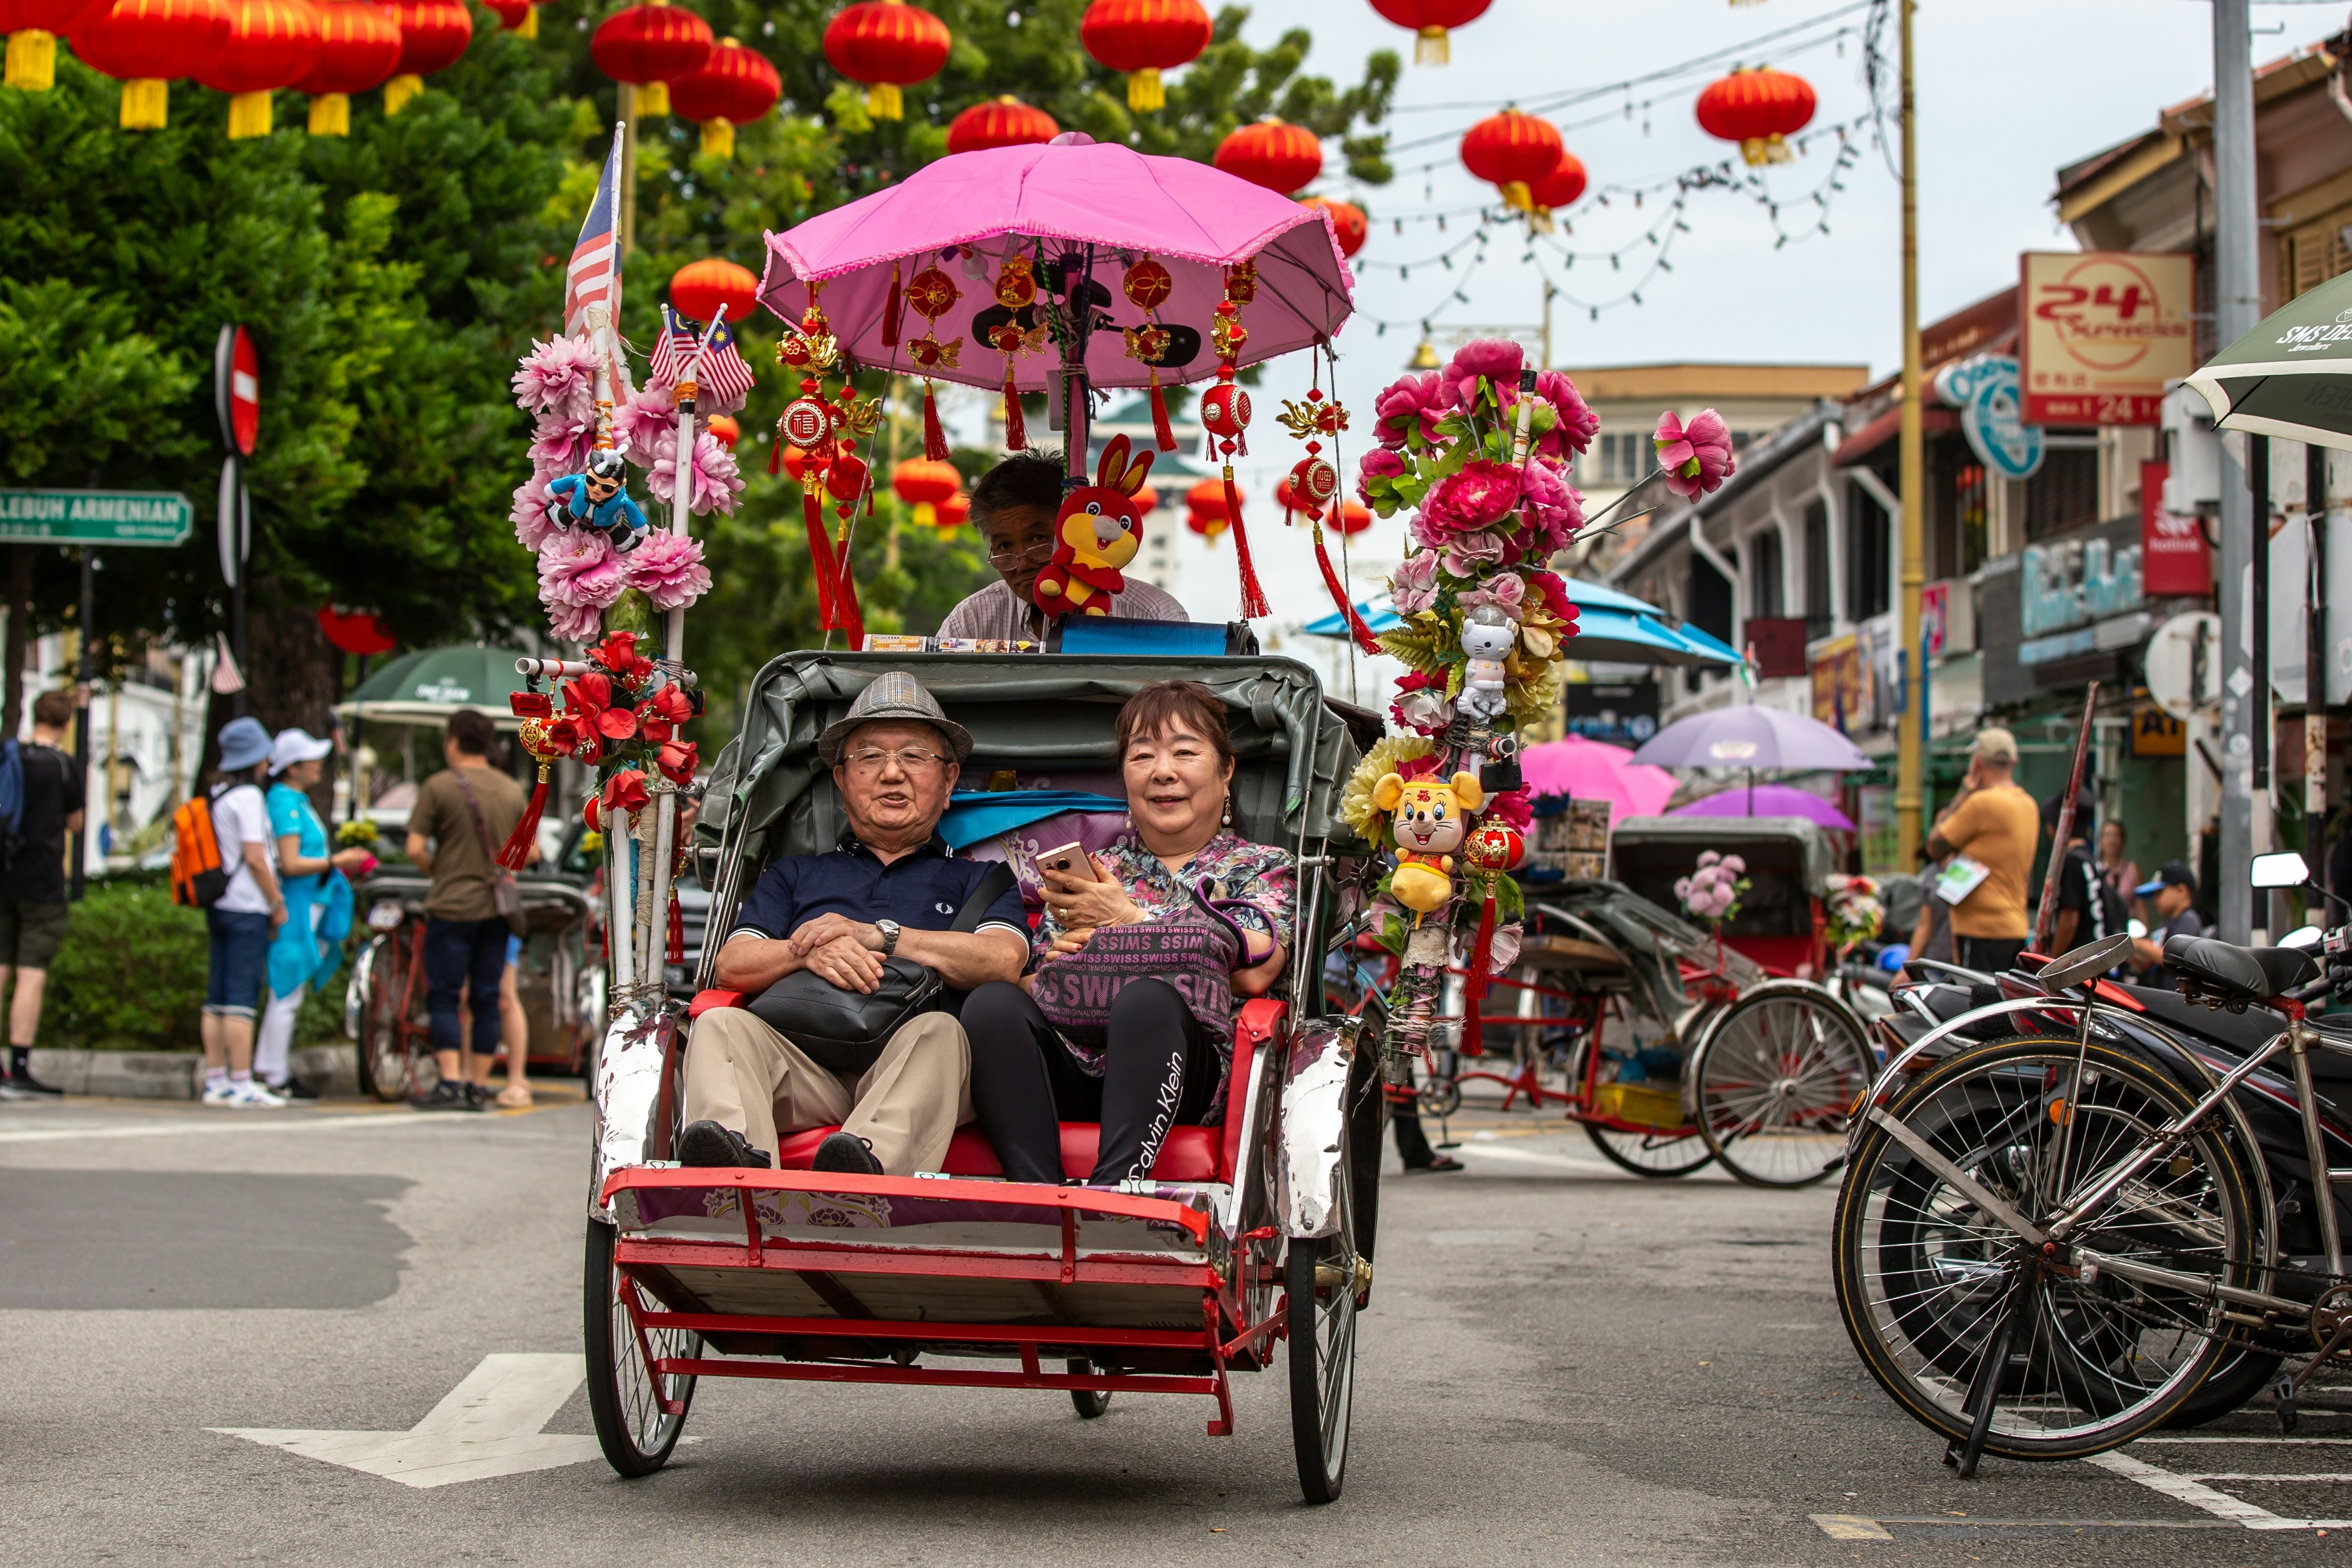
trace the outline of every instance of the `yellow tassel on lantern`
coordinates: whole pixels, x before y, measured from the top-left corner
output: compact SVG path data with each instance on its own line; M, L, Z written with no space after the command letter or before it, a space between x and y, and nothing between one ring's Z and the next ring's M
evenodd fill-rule
M904 119L902 93L898 86L892 83L880 83L869 86L866 99L866 112L873 119L896 121Z
M539 35L539 6L535 3L528 7L523 22L515 29L516 37L525 39L535 39Z
M1145 68L1129 73L1127 96L1130 110L1144 112L1158 110L1165 106L1165 94L1160 74L1157 68Z
M667 116L671 112L667 82L656 80L639 85L637 91L637 110L641 118Z
M272 101L274 96L268 89L234 94L230 98L226 136L230 141L268 136L273 129Z
M1775 133L1768 137L1744 139L1740 144L1744 160L1750 167L1791 162L1794 155L1780 134Z
M392 77L384 84L384 110L387 116L398 113L425 89L422 76L417 74L404 74Z
M5 77L0 77L0 85L23 90L44 91L54 87L55 35L39 28L23 28L8 36L5 54Z
M122 88L119 122L121 128L128 130L163 129L166 126L168 109L168 82L159 79L140 79L125 82Z
M1446 65L1450 63L1450 51L1447 29L1440 26L1427 26L1419 29L1416 39L1414 58L1416 64Z
M308 133L314 136L348 136L350 132L349 98L345 94L331 93L313 96L309 109Z
M734 127L730 121L722 117L702 122L700 132L700 149L703 154L721 159L731 159L734 150Z
M1503 184L1499 188L1502 197L1507 206L1524 212L1533 212L1533 201L1529 186L1524 182L1513 181Z
M938 527L938 511L935 503L925 501L915 503L911 510L911 521L917 527Z

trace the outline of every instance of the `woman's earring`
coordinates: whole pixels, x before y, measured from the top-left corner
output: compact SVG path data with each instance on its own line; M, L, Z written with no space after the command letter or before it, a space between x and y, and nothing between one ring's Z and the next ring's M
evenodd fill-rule
M1229 793L1224 798L1222 818L1222 825L1230 828L1233 820L1231 797Z

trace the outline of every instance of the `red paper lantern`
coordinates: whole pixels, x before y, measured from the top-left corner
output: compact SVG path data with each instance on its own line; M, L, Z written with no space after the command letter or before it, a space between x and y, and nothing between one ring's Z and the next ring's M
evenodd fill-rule
M787 445L782 451L782 466L787 476L796 484L802 483L811 466L810 453L795 445Z
M1059 132L1059 126L1050 114L1008 95L967 107L953 119L947 131L947 148L950 154L1001 147L1048 143Z
M119 121L122 129L161 129L167 123L168 81L207 65L226 42L233 19L226 0L116 0L113 5L85 18L71 38L76 55L98 71L124 82Z
M1588 180L1586 168L1576 156L1563 150L1559 164L1548 174L1529 184L1529 197L1534 211L1545 213L1571 205L1586 191Z
M1528 211L1531 206L1529 186L1556 169L1565 151L1559 132L1548 122L1510 107L1475 124L1464 138L1460 153L1465 167L1475 176L1498 186L1507 204Z
M937 504L937 524L943 532L962 525L968 519L971 508L970 498L966 493L960 492Z
M363 611L346 611L331 603L320 606L316 617L329 643L341 651L362 657L369 657L391 651L398 643L387 626L375 615Z
M537 5L530 0L485 0L486 6L499 17L501 30L514 33L522 38L534 38L538 36Z
M1187 65L1195 59L1213 38L1213 22L1199 0L1093 0L1081 24L1081 43L1087 53L1108 68L1128 73L1127 95L1129 110L1140 112L1160 110L1166 100L1160 72Z
M1230 526L1224 487L1222 479L1202 479L1191 487L1185 495L1188 510L1187 526L1194 533L1213 539Z
M721 40L698 69L668 83L671 110L701 126L701 152L714 157L732 157L735 127L755 121L771 110L781 96L781 77L775 67L764 57L730 37Z
M272 131L272 94L276 89L289 87L306 76L318 60L320 47L319 16L308 0L229 0L232 26L225 46L203 68L192 73L200 85L231 96L226 137L232 141L267 135Z
M471 13L457 0L391 0L387 7L395 13L402 31L402 53L392 78L385 84L384 110L387 115L396 113L423 90L423 77L445 69L462 58L472 38Z
M891 483L894 493L912 509L912 521L919 526L938 526L939 521L938 506L961 491L961 477L950 463L917 458L896 465L892 472Z
M1215 168L1287 196L1316 179L1322 171L1323 156L1319 140L1308 130L1273 118L1239 128L1223 140L1213 159Z
M312 96L308 126L310 135L347 136L349 132L349 95L379 86L392 75L402 53L402 37L397 17L390 7L352 0L325 0L315 6L320 25L320 52L310 70L293 85L296 89Z
M0 86L23 90L48 90L54 84L55 39L68 34L105 6L108 0L0 0L0 32L8 37L4 77L0 75Z
M1817 100L1813 89L1801 78L1768 68L1734 70L1731 75L1710 85L1698 98L1695 112L1701 129L1717 139L1739 142L1744 160L1751 166L1789 161L1790 154L1782 139L1802 129L1813 117Z
M704 425L713 438L724 447L731 450L740 439L741 430L739 421L733 416L718 415L708 417Z
M1448 28L1463 26L1485 14L1492 0L1371 0L1373 9L1389 21L1416 31L1415 63L1443 65L1450 63Z
M727 320L740 324L750 317L756 304L757 279L747 268L722 258L708 258L684 266L674 274L669 288L669 300L674 310L687 318L708 324L723 303L727 308Z
M874 119L903 119L902 88L927 80L945 66L952 40L946 25L929 12L898 0L866 0L841 10L824 34L825 58L841 75L867 87L866 110Z
M1302 197L1302 205L1328 213L1331 218L1334 234L1342 257L1350 258L1362 248L1368 235L1368 218L1361 209L1348 202L1318 196Z
M1156 509L1159 503L1159 496L1156 489L1147 484L1135 492L1132 499L1139 517L1147 516Z
M714 50L715 41L709 26L697 15L662 0L654 0L614 14L597 27L591 40L591 55L598 68L614 80L638 88L636 112L642 117L665 116L670 112L667 84L701 69Z
M1345 497L1340 514L1337 520L1327 519L1327 525L1336 528L1341 534L1351 535L1370 527L1372 515L1367 507L1352 496Z

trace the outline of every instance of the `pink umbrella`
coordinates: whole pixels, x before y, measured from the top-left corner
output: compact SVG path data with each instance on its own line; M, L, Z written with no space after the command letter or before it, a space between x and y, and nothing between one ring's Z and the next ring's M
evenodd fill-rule
M1163 383L1203 380L1216 369L1209 331L1230 264L1255 259L1258 293L1240 315L1249 339L1234 363L1244 366L1330 340L1351 310L1352 280L1326 214L1189 159L1146 155L1071 132L1050 143L974 151L936 160L898 184L767 237L768 259L758 297L787 321L799 321L812 280L822 283L821 302L846 356L862 365L991 388L1005 384L1007 359L987 334L1010 321L1039 328L1058 264L1085 268L1096 309L1086 328L1083 363L1091 385L1140 387L1152 383L1154 366L1133 355L1124 330L1158 324L1172 338L1156 366ZM1041 391L1058 374L1064 352L1035 330L1011 368L1021 390ZM1037 300L1016 310L999 303L994 288L1005 262L1019 254L1036 258ZM1168 290L1148 319L1122 287L1129 268L1148 258L1167 269ZM927 311L950 290L911 291L912 279L929 268L943 276L955 297L933 316ZM884 342L895 275L899 294L895 344ZM915 343L956 344L955 364Z
M1520 756L1521 774L1532 795L1563 795L1583 800L1607 799L1612 803L1612 819L1659 814L1675 789L1675 781L1665 769L1633 763L1629 750L1572 735L1528 748Z
M1854 824L1832 802L1809 791L1784 784L1768 784L1733 786L1675 809L1668 815L1738 817L1801 816L1835 831L1854 832Z

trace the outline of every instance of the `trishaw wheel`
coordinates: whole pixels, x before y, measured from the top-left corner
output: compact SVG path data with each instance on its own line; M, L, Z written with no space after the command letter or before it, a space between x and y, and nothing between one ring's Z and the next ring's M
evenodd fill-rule
M616 1473L630 1479L649 1475L666 1465L678 1439L698 1379L688 1373L658 1377L646 1362L622 1292L635 1289L642 1307L657 1305L614 1268L615 1227L592 1219L587 1226L583 1301L589 1398L595 1431L604 1456ZM688 1331L656 1330L644 1336L656 1357L695 1355L699 1349L699 1337ZM665 1396L677 1406L674 1413L662 1408Z
M1290 1241L1286 1268L1286 1309L1294 1445L1302 1492L1310 1504L1334 1501L1342 1490L1352 1402L1358 1298L1365 1287L1370 1260L1357 1249L1350 1137L1343 1127L1335 1203L1339 1224L1331 1237Z
M1799 1188L1820 1182L1838 1167L1843 1156L1847 1110L1872 1079L1871 1050L1850 1014L1825 995L1797 990L1764 990L1735 1002L1708 1024L1691 1064L1702 1139L1722 1166L1742 1183L1768 1188Z
M1685 1176L1704 1167L1714 1158L1693 1129L1685 1131L1624 1131L1585 1123L1587 1133L1603 1154L1621 1168L1648 1179L1667 1179Z
M1110 1391L1071 1390L1071 1399L1076 1413L1083 1419L1097 1419L1107 1412L1112 1397ZM1074 1376L1087 1375L1091 1370L1091 1363L1087 1358L1069 1358L1066 1363L1067 1372Z
M386 1104L404 1101L415 1092L415 1058L411 1052L404 1011L410 989L406 972L410 958L409 949L396 938L382 939L371 973L357 1054L357 1072L362 1090Z

